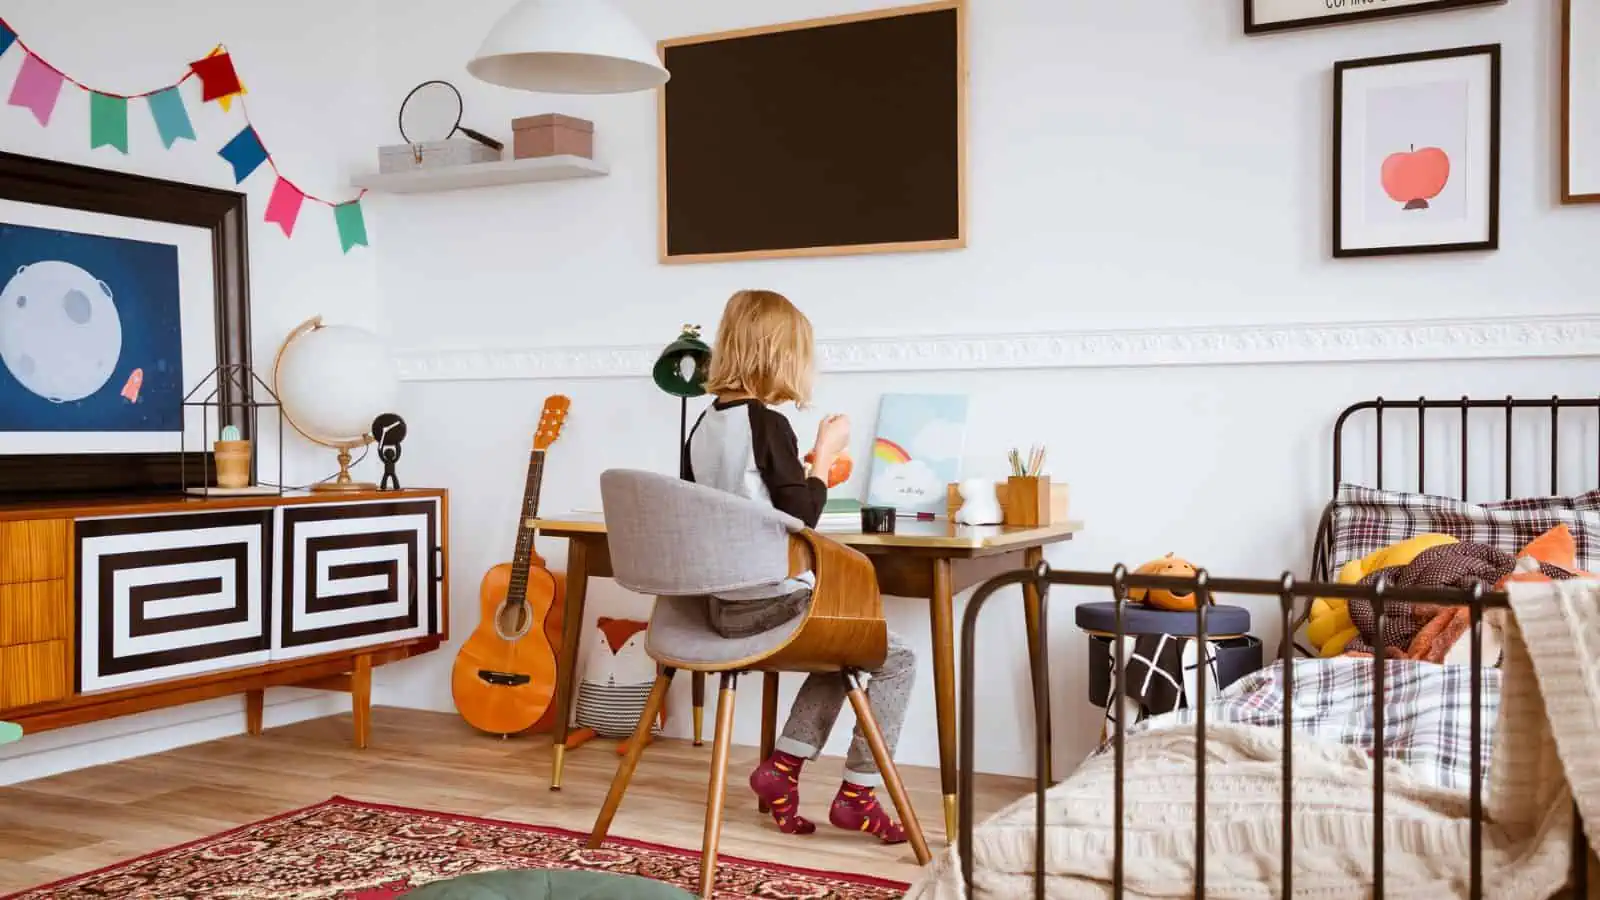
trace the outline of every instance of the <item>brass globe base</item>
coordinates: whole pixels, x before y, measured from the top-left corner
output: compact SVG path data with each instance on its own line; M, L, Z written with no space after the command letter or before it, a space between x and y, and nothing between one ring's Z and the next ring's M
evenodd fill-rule
M311 487L312 492L335 492L348 493L370 491L377 491L377 484L355 481L350 477L349 466L352 458L348 447L340 447L337 458L340 466L339 474L331 481L319 482Z

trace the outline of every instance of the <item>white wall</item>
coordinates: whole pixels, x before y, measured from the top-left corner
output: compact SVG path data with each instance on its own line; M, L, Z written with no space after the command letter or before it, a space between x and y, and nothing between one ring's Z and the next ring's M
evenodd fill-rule
M376 2L321 3L301 0L264 4L170 0L124 4L9 0L0 12L40 56L91 86L128 94L171 83L219 42L227 45L247 88L250 114L279 165L302 189L322 196L347 197L347 179L373 157L371 138L384 114L374 105L377 49L371 25ZM329 210L306 203L291 240L261 218L274 182L266 165L236 188L229 165L215 152L244 125L238 104L226 115L214 103L201 106L195 83L185 85L185 102L198 139L163 149L144 103L129 104L130 154L108 148L88 149L88 94L66 85L48 127L41 127L27 110L0 105L0 150L242 191L248 195L253 345L256 369L265 376L283 334L310 315L381 328L374 252L358 248L343 255ZM234 698L39 735L0 751L0 784L242 731L243 700ZM286 690L269 693L268 723L328 714L342 708L337 697ZM335 469L331 453L286 437L285 481L295 485L324 477ZM0 83L7 94L24 57L15 47L0 58ZM275 437L269 431L261 442L263 471L274 471ZM369 234L378 242L382 226L369 218Z
M839 360L839 368L888 370L823 376L815 409L794 418L804 441L823 410L853 415L856 457L864 461L880 394L898 390L970 392L969 473L1003 474L1003 449L1048 440L1056 476L1072 482L1074 515L1089 522L1083 538L1048 554L1053 564L1097 568L1179 552L1219 573L1270 576L1288 567L1304 572L1316 513L1327 494L1331 418L1347 403L1373 396L1592 393L1594 360L1443 361L1595 351L1595 320L1554 318L1526 338L1481 321L1467 330L1290 328L1281 348L1258 325L1589 315L1600 211L1553 207L1555 2L1540 0L1446 15L1245 40L1237 4L1131 0L1115 3L973 0L970 17L969 248L951 253L677 266L656 263L655 97L537 97L474 83L463 66L505 2L458 8L447 19L423 2L387 4L378 29L385 102L427 77L453 78L464 90L470 124L504 136L512 116L558 111L593 119L608 178L455 194L376 199L381 286L397 339L410 348L408 477L451 487L457 636L476 619L476 580L509 553L529 437L543 396L560 390L573 396L573 416L548 465L544 509L598 508L597 473L613 465L672 470L677 408L645 379L649 345L662 346L684 321L712 326L729 291L753 285L787 292L844 355L862 338L1071 332L1022 372L968 364ZM1327 256L1331 65L1339 59L1495 41L1505 44L1502 248L1498 253L1337 262ZM986 615L980 712L982 769L1022 771L1029 702L1015 606ZM660 38L850 11L874 4L833 0L628 2L622 4L650 36ZM1088 749L1099 727L1084 699L1082 641L1064 608L1054 617L1061 755L1066 762ZM384 671L387 698L449 710L446 656ZM917 764L936 760L931 690L920 690L912 707L899 756ZM604 581L592 586L589 613L646 615L647 603ZM892 623L928 658L927 614L915 601L891 601ZM956 355L971 342L886 342L879 350ZM757 691L743 692L739 739L755 742ZM1389 360L1371 364L1215 365L1296 358ZM451 380L455 366L502 371L488 380ZM1215 345L1172 330L1182 326L1211 327ZM1262 614L1256 629L1275 644L1277 627ZM1200 367L1156 367L1178 353ZM565 548L547 540L541 549L558 564ZM688 715L678 714L668 728L686 734Z
M1237 3L974 1L970 18L969 249L951 253L671 267L656 264L655 110L652 96L544 98L477 84L463 66L506 1L455 5L448 16L417 0L336 4L164 1L157 9L15 0L4 14L41 52L79 77L126 90L168 82L175 67L224 40L235 52L260 129L306 189L337 193L353 171L372 168L374 144L398 142L392 117L407 89L423 79L449 77L466 94L467 124L508 139L510 117L556 110L593 119L608 178L444 195L368 198L372 250L340 255L330 219L308 206L292 241L257 220L251 244L257 358L291 325L316 312L385 329L409 352L404 413L413 425L401 477L452 489L454 612L459 640L476 617L476 583L486 567L508 556L531 431L543 396L560 390L574 397L574 415L548 466L546 510L597 506L596 475L610 465L672 470L677 409L642 377L637 346L665 344L685 320L712 326L724 297L739 286L775 287L798 300L834 348L874 335L891 354L969 348L971 343L896 344L903 336L1074 333L1046 345L1027 370L845 360L843 367L887 370L823 376L815 409L795 417L803 436L825 409L852 414L862 461L881 393L897 390L965 390L974 397L968 471L1000 474L1003 448L1045 440L1089 531L1049 555L1053 564L1099 568L1176 551L1228 575L1303 569L1315 513L1326 492L1330 419L1346 403L1372 395L1592 393L1597 363L1559 357L1600 347L1591 299L1600 210L1553 208L1555 2L1535 0L1485 10L1244 40ZM1505 43L1502 251L1490 254L1335 262L1327 258L1328 77L1333 60L1488 41ZM49 130L18 109L0 106L0 148L223 186L231 179L213 150L233 130L190 104L202 142L164 151L135 106L132 155L87 150L85 101L69 90ZM0 757L0 782L239 730L239 702L230 700L41 736ZM985 618L981 733L1007 736L982 747L981 769L1018 772L1027 764L1028 702L1016 611L1003 606ZM622 4L653 38L852 11L872 4L826 0ZM1053 617L1060 758L1080 756L1098 728L1083 699L1082 644L1064 607ZM380 671L380 701L449 710L449 650ZM935 761L931 691L918 691L899 754L910 763ZM1263 325L1475 319L1472 329L1392 330L1289 329L1281 346ZM648 604L604 581L593 586L590 613L646 615ZM914 601L891 600L892 621L927 658L926 616ZM510 380L448 381L451 363L509 362ZM273 708L271 720L335 711L337 698L316 697ZM755 690L744 691L738 737L755 742ZM1481 320L1548 316L1528 336ZM301 447L296 464L306 478L323 474L321 455ZM257 218L272 184L260 174L246 185ZM1304 365L1221 365L1302 355L1330 361ZM686 734L687 692L679 688L671 729ZM0 85L8 85L21 54L0 59ZM484 356L492 348L543 348L561 352ZM551 540L542 547L558 566L565 548ZM1167 369L1172 353L1203 365ZM88 743L138 730L138 741ZM1550 357L1542 360L1483 361L1489 355ZM1263 616L1256 627L1272 643L1276 627Z

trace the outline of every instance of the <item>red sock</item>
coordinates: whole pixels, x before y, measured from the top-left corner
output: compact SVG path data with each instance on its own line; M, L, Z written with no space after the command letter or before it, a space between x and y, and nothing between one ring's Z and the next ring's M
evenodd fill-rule
M792 834L809 834L815 832L815 825L798 813L799 798L798 779L805 759L780 751L775 752L750 775L750 787L769 809L781 832Z
M878 802L873 788L854 784L847 780L842 783L830 809L829 821L837 827L874 834L885 843L896 844L907 840L903 826L890 819Z

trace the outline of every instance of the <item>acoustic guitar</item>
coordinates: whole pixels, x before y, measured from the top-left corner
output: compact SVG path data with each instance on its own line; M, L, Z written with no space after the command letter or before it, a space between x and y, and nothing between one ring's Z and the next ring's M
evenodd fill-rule
M546 450L559 436L571 403L568 397L554 394L545 401L530 455L512 562L496 565L485 574L480 586L480 622L459 651L452 671L452 693L458 711L469 724L491 734L508 735L523 732L546 718L551 707L557 679L556 643L548 633L552 610L558 609L565 581L549 571L534 548L535 531L526 523L537 514Z

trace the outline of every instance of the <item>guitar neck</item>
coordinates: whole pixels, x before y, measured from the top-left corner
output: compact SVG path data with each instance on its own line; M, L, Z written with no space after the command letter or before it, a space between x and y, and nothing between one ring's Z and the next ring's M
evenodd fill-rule
M535 449L531 455L526 478L521 514L518 519L516 548L514 553L508 595L511 600L519 602L525 597L529 569L533 555L534 530L526 523L537 515L542 481L545 450Z

